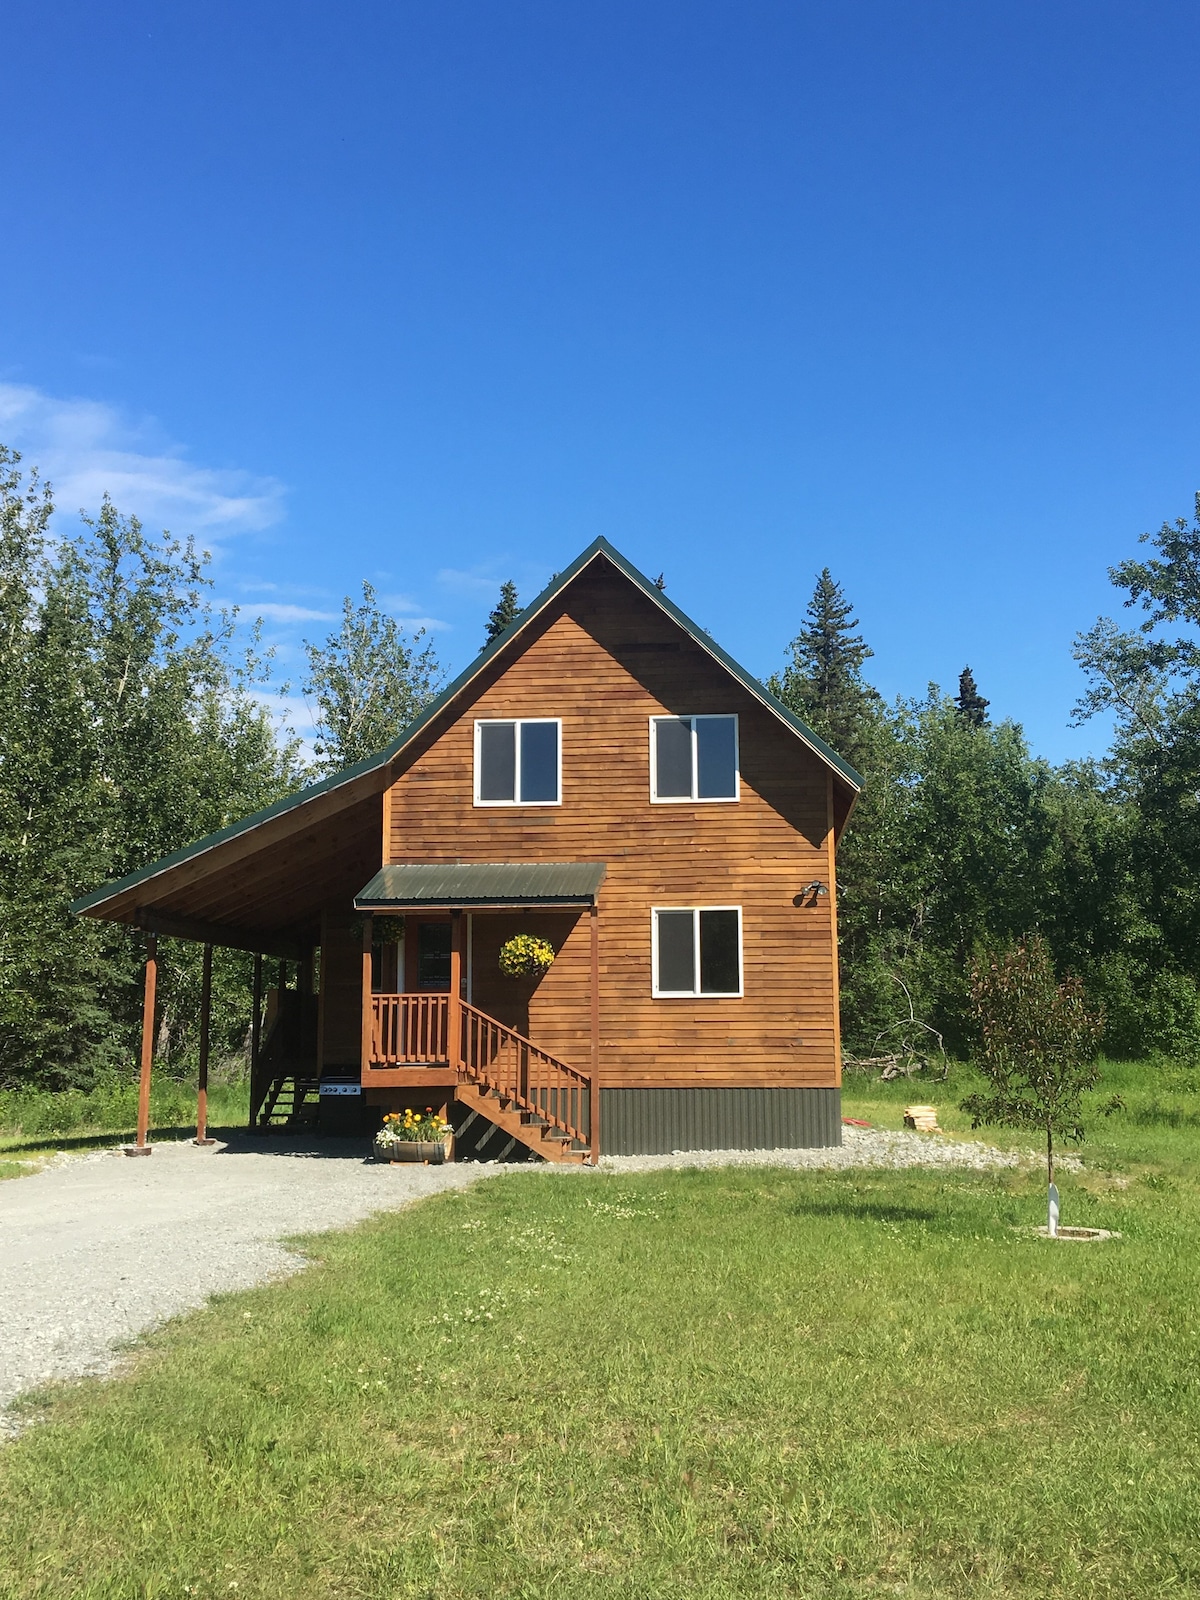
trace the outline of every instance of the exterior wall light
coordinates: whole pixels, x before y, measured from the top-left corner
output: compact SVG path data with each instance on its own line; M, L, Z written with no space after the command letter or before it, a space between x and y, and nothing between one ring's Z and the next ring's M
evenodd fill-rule
M829 891L827 885L819 880L815 880L804 887L801 892L794 897L793 904L797 906L801 906L808 902L811 896L814 900L822 895L827 895Z

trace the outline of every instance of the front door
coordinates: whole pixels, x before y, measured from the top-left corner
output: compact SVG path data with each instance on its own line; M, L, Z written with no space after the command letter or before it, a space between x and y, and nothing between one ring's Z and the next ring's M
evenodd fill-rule
M449 920L436 921L423 921L418 923L415 955L416 967L416 988L420 991L448 992L450 988L452 928Z

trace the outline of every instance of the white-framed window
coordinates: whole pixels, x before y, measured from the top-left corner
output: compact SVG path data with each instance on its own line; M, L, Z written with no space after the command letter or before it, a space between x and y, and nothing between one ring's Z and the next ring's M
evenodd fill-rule
M652 909L653 996L657 998L711 996L738 997L742 996L742 920L740 907L719 906L713 907L656 907Z
M480 806L560 805L562 754L561 719L479 720L475 722L474 777L474 803Z
M657 803L724 802L739 800L738 716L734 715L655 716L650 719L650 754L651 800Z

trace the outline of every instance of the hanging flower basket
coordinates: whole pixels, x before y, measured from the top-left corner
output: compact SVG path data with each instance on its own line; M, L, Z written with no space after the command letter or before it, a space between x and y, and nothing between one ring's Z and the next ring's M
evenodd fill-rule
M546 972L555 959L554 949L548 941L528 934L519 934L506 941L501 947L499 955L499 970L510 978L539 977Z

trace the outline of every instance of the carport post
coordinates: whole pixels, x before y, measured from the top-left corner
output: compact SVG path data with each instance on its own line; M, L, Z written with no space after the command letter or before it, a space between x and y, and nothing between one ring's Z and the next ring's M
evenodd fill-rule
M199 1039L199 1055L196 1145L210 1145L217 1142L207 1136L207 1101L210 1040L212 963L213 947L210 943L203 946Z
M152 1147L148 1143L149 1107L154 1038L157 964L157 940L153 933L147 935L138 1109L136 1142L134 1146L125 1146L127 1154L150 1155Z
M262 1008L262 954L255 954L253 963L250 1056L250 1105L248 1125L251 1131L256 1127L259 1104L257 1097L259 1089L259 1059L261 1038Z

